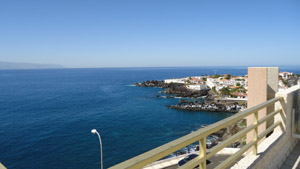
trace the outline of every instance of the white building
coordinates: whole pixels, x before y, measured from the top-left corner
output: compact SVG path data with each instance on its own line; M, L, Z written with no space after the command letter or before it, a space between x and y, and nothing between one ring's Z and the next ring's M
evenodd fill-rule
M186 80L187 79L184 78L180 79L166 79L165 78L164 83L180 83L184 84Z
M293 74L292 72L280 72L279 74L283 79L287 79L290 75L294 75Z
M235 83L235 80L231 79L233 80L223 79L221 80L220 81L220 85L228 86L233 85L235 85L236 81Z
M199 83L203 84L204 83L203 79L201 79L196 77L192 77L188 79L193 83L198 84Z
M285 86L282 80L279 80L279 87L285 87Z
M210 87L211 88L215 86L218 86L219 84L219 79L217 78L207 78L206 85Z
M206 85L204 84L198 84L194 85L187 85L187 88L193 90L202 90L206 89Z

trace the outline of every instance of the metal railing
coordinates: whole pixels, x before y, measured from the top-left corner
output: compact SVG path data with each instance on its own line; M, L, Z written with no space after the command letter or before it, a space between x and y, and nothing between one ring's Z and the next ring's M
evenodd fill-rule
M270 119L274 117L278 113L282 112L282 109L276 110L259 120L258 119L258 111L269 106L282 99L282 97L277 97L256 106L247 109L234 115L215 123L208 126L197 131L177 139L154 149L121 163L114 166L108 169L139 169L172 153L195 142L199 141L199 156L195 158L179 168L182 169L192 169L199 165L201 169L206 169L206 160L214 156L218 152L233 142L242 138L246 136L248 132L254 130L254 135L253 140L249 142L238 151L234 154L229 157L221 163L215 168L222 169L227 167L244 154L248 150L253 147L253 154L257 156L257 147L261 139L274 130L277 126L281 125L281 121L276 122L259 135L258 134L258 126ZM254 115L254 123L235 134L224 141L215 146L207 153L206 146L206 137L213 133L234 123L250 115Z

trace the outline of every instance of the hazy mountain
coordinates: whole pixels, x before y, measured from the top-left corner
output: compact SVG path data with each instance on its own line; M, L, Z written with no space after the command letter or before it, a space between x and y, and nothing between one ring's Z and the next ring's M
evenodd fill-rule
M50 64L43 64L27 63L23 63L7 62L1 62L0 60L0 69L49 69L62 68L64 67L60 65Z

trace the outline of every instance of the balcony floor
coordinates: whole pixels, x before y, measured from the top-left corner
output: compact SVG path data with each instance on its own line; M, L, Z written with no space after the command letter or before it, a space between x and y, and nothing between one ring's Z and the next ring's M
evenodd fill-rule
M300 169L300 143L299 141L293 150L287 158L284 163L281 167L281 169Z

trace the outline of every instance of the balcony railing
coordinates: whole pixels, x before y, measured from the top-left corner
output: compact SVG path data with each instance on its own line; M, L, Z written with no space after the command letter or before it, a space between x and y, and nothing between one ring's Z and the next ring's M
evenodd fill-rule
M258 126L262 124L272 118L278 113L282 112L282 109L275 110L275 111L260 119L258 119L258 111L269 106L274 104L274 103L283 99L282 97L277 97L256 106L247 109L234 115L215 123L208 126L197 131L177 139L154 149L133 158L109 168L112 169L139 169L168 155L174 152L195 142L199 141L199 156L190 161L184 165L179 168L192 169L199 165L201 169L206 169L206 160L214 156L218 152L233 142L241 139L247 135L250 131L254 131L254 135L253 140L249 142L238 151L234 154L229 157L221 163L215 168L222 169L227 167L243 155L247 151L253 147L253 154L257 156L257 148L260 140L264 138L268 134L273 131L276 127L282 124L281 120L274 123L274 124L268 127L265 131L258 135ZM212 148L208 152L206 148L206 137L217 131L230 125L250 115L254 115L254 123L235 134Z

